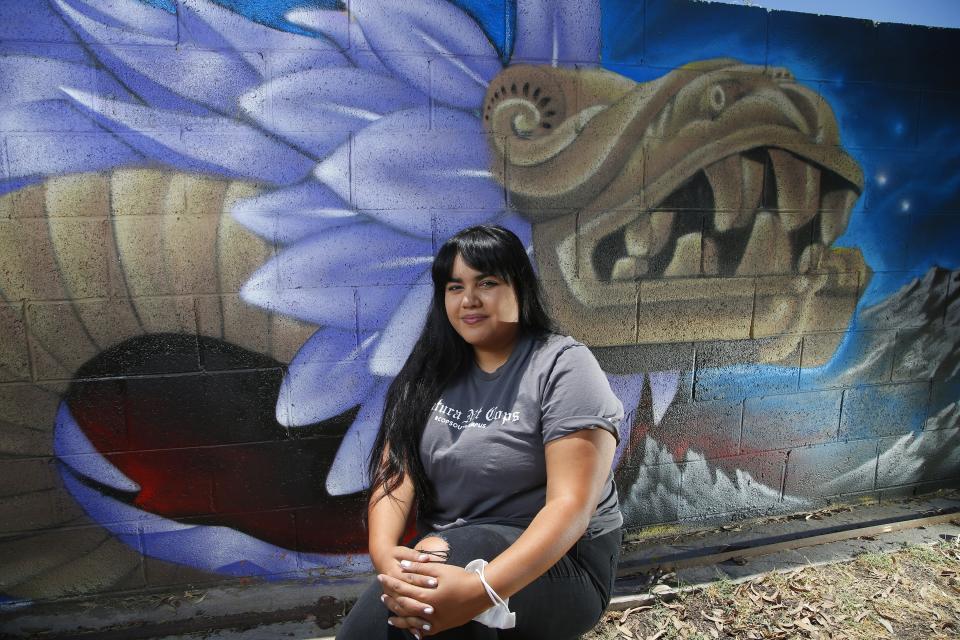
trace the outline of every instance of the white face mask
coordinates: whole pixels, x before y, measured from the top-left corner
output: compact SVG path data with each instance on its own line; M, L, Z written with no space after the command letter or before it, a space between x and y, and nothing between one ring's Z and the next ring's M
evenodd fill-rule
M484 587L494 605L476 616L472 619L490 628L503 629L509 629L515 627L516 621L516 614L510 611L508 607L509 597L505 600L501 599L487 582L484 575L484 568L488 563L482 559L477 559L468 563L464 568L467 572L474 572L478 574Z

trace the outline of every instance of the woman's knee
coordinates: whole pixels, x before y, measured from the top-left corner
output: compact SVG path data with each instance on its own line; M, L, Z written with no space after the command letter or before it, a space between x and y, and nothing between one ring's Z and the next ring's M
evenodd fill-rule
M510 537L495 529L481 525L468 525L429 535L416 545L417 550L422 550L433 556L433 560L444 561L457 566L464 566L474 559L482 558L488 561L503 552L513 541Z
M415 546L415 550L428 557L430 562L447 562L449 551L449 543L444 538L437 535L431 535L422 539Z

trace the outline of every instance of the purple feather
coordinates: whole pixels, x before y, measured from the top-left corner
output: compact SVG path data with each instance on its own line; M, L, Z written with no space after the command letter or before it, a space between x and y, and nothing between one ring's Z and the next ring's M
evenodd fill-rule
M351 9L360 22L372 49L387 66L406 81L437 100L451 106L472 110L480 107L488 83L502 68L495 48L474 20L454 5L441 0L425 0L415 3L404 0L352 0ZM421 62L423 55L430 59L430 69L426 69ZM400 51L404 55L389 55ZM422 56L408 55L419 52Z

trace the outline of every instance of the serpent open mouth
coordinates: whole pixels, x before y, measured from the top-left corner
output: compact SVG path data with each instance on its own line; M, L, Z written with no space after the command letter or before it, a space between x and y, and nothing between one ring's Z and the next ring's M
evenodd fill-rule
M858 250L831 246L845 229L863 184L861 170L840 144L836 120L828 105L815 93L795 82L787 71L714 60L692 64L642 85L603 70L569 70L541 67L509 67L490 85L483 115L495 153L493 172L507 188L513 206L533 223L534 248L551 311L562 328L595 347L605 347L708 340L742 340L786 336L766 341L761 354L751 348L749 358L775 363L795 353L803 332L844 329L869 272Z
M785 151L777 149L756 149L720 161L696 173L652 210L628 214L631 221L598 239L590 250L590 261L597 280L603 282L678 276L743 276L773 274L806 273L819 266L823 254L846 225L845 217L857 195L852 186L830 173L796 186L796 177L820 173L820 169ZM729 202L732 193L737 202Z

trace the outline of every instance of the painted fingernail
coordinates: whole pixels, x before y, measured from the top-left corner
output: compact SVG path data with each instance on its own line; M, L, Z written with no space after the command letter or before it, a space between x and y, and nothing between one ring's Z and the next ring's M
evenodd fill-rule
M400 563L401 567L405 568L409 568L413 565L410 561L406 560L401 560Z
M425 554L418 556L418 561L421 562L425 562L430 558Z
M428 585L432 587L437 585L437 580L434 578L429 578L427 581Z
M413 631L412 633L417 640L421 640L421 636L420 635L417 631Z
M387 624L391 626L395 626L391 619L390 620L388 617Z
M434 613L434 608L430 606L428 606L423 609L424 613L428 615Z
M429 623L427 623L423 625L422 628L424 631L430 631L432 627L431 626Z
M387 597L387 595L386 594L382 594L380 597L380 601L384 603Z

